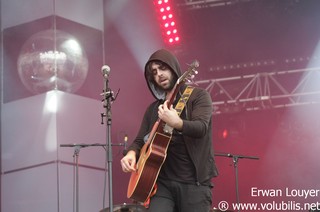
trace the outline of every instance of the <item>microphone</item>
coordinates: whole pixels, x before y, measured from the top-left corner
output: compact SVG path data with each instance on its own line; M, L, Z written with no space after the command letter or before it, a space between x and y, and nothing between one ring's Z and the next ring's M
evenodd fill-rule
M128 138L127 133L124 138L124 150L127 150L127 146Z
M124 145L123 155L126 155L127 151L127 146L128 138L127 134L125 134L124 139L123 147Z
M102 65L101 71L105 79L108 79L110 72L110 67L108 65L104 65L103 67Z

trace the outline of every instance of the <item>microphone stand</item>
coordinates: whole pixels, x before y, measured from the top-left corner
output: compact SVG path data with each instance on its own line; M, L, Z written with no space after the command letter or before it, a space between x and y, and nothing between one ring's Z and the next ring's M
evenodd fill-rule
M60 147L74 147L74 150L73 161L75 165L73 173L74 182L73 189L73 211L75 212L79 212L79 157L80 149L84 147L93 146L104 146L106 145L97 144L93 144L89 145L85 144L61 144Z
M96 143L92 144L61 144L60 147L74 147L74 156L73 154L74 159L73 161L75 165L73 174L74 178L73 197L73 212L79 212L79 159L78 161L79 157L80 149L83 148L93 146L99 146L104 148L105 150L106 148L106 144L103 144ZM126 149L127 141L127 135L123 143L113 144L111 145L114 146L124 146L125 150ZM104 198L105 200L105 196L104 194Z
M238 160L241 159L250 159L259 160L259 158L254 156L235 155L228 153L216 153L213 155L218 156L229 157L233 159L233 163L235 171L235 175L236 191L236 196L237 202L239 205L240 201L239 198L239 194L238 173ZM238 209L238 212L240 212L240 209Z
M108 174L109 197L109 210L113 212L113 194L112 181L113 183L112 174L112 152L111 131L111 124L112 120L111 115L111 104L116 98L119 92L114 96L113 93L109 87L109 74L104 74L104 89L102 94L104 97L103 101L104 105L105 111L106 112L101 114L102 121L101 124L104 124L103 119L105 116L107 121L106 135L107 133L106 146L107 149L106 154L106 159ZM105 177L104 192L103 201L103 208L105 208L106 183L106 175Z
M105 147L106 151L106 166L105 170L108 170L108 174L109 196L109 211L113 211L113 194L112 181L113 183L112 176L112 147L113 145L111 141L111 121L112 123L111 114L111 104L116 98L120 90L120 88L117 92L115 96L113 92L109 87L109 79L108 79L110 71L110 67L106 66L102 66L102 70L104 78L104 89L102 94L99 94L105 97L102 101L104 103L105 113L101 113L101 124L104 124L104 119L106 116L107 124L106 133L107 135L106 144L63 144L59 146L64 147L75 147L74 157L74 161L76 165L75 167L74 194L75 198L74 202L74 206L77 210L74 212L79 212L79 187L78 164L78 157L80 150L80 148L84 147L93 146L100 146ZM104 186L103 203L103 208L105 208L106 184L107 180L106 179L107 175L105 174ZM122 144L118 144L118 146L123 146L126 148L127 137L125 137L125 142Z
M78 167L79 169L78 159L80 151L80 147L79 146L75 146L74 150L74 154L73 156L74 160L74 164L76 164L76 167L75 165L73 174L74 180L74 185L73 196L74 202L73 200L74 205L73 207L76 212L79 212L79 180Z

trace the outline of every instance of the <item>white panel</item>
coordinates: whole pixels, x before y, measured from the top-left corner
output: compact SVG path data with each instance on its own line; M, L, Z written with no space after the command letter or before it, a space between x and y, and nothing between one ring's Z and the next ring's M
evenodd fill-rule
M2 29L33 21L42 18L49 16L54 14L54 7L53 0L1 0L1 15Z
M65 148L59 147L61 143L91 144L100 142L104 144L106 136L105 132L106 126L101 124L100 114L104 109L100 101L59 91L52 91L43 94L7 103L2 106L2 128L2 174L2 207L2 211L7 212L31 211L35 212L50 211L54 212L58 211L69 212L73 210L73 205L74 167L64 162L73 162L74 148ZM103 147L88 147L80 150L79 157L79 207L81 212L101 210L103 206L104 168L106 155ZM105 202L108 206L108 191L107 189Z
M93 0L95 1L89 0L56 0L56 15L83 24L97 29L103 31L103 5L102 0Z
M48 111L45 104L46 98L46 94L41 94L2 105L2 150L2 171L4 172L25 167L56 160L57 158L56 118L56 114Z
M42 18L49 16L56 15L76 22L85 25L101 30L103 30L103 5L102 0L37 0L1 0L1 15L2 29L33 21Z
M105 110L100 101L72 94L61 92L57 92L58 96L58 100L61 104L58 105L57 120L57 126L58 144L82 144L87 144L89 145L98 143L104 145L106 142L106 125L101 125L101 119L100 114ZM105 151L103 147L92 146L81 149L79 155L79 163L102 168L105 168ZM58 151L60 160L72 162L73 161L74 147L59 147Z
M47 93L7 103L3 105L2 124L2 128L2 171L4 172L12 170L57 160L62 160L72 162L73 160L74 148L66 147L60 147L60 144L106 144L106 125L101 125L101 119L100 114L104 109L100 101L59 91L52 91ZM79 163L97 167L104 168L105 164L106 153L103 147L91 146L93 147L84 148L80 150L79 159Z
M82 167L79 167L79 211L82 212L94 211L99 212L103 207L103 200L104 178L104 172L100 170L96 170ZM73 166L61 164L60 167L60 212L69 212L73 211ZM107 190L105 204L108 207L108 187Z
M38 212L57 212L59 207L59 212L68 212L73 211L74 170L72 165L59 164L59 172L56 163L46 165L9 173L2 175L2 197L1 212L23 212L27 211ZM83 167L79 167L79 212L96 211L100 211L103 207L104 171L87 168ZM108 205L108 187L107 190L105 204L106 208Z
M57 164L53 164L20 171L2 175L2 186L1 197L2 195L1 210L3 212L24 212L28 211L37 212L58 212L57 189Z

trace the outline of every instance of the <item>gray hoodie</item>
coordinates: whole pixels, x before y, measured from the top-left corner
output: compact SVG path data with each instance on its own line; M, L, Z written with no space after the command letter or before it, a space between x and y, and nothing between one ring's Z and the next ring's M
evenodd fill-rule
M151 55L145 66L145 73L144 71L146 81L150 90L154 97L158 100L164 100L165 98L165 92L157 87L154 83L153 78L153 76L150 76L149 64L153 61L160 61L168 65L168 66L175 75L177 80L181 75L181 72L180 65L176 57L170 52L164 49L160 49Z

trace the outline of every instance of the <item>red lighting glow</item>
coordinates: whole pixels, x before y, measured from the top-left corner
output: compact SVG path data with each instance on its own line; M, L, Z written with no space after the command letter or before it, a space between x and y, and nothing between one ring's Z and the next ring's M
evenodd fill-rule
M178 31L174 13L173 12L172 6L171 4L173 0L154 0L155 5L157 12L159 16L158 20L160 21L160 25L163 32L163 35L165 42L171 44L171 45L179 43L180 39L180 37Z
M226 129L225 128L222 132L222 138L225 139L228 137L228 130Z

